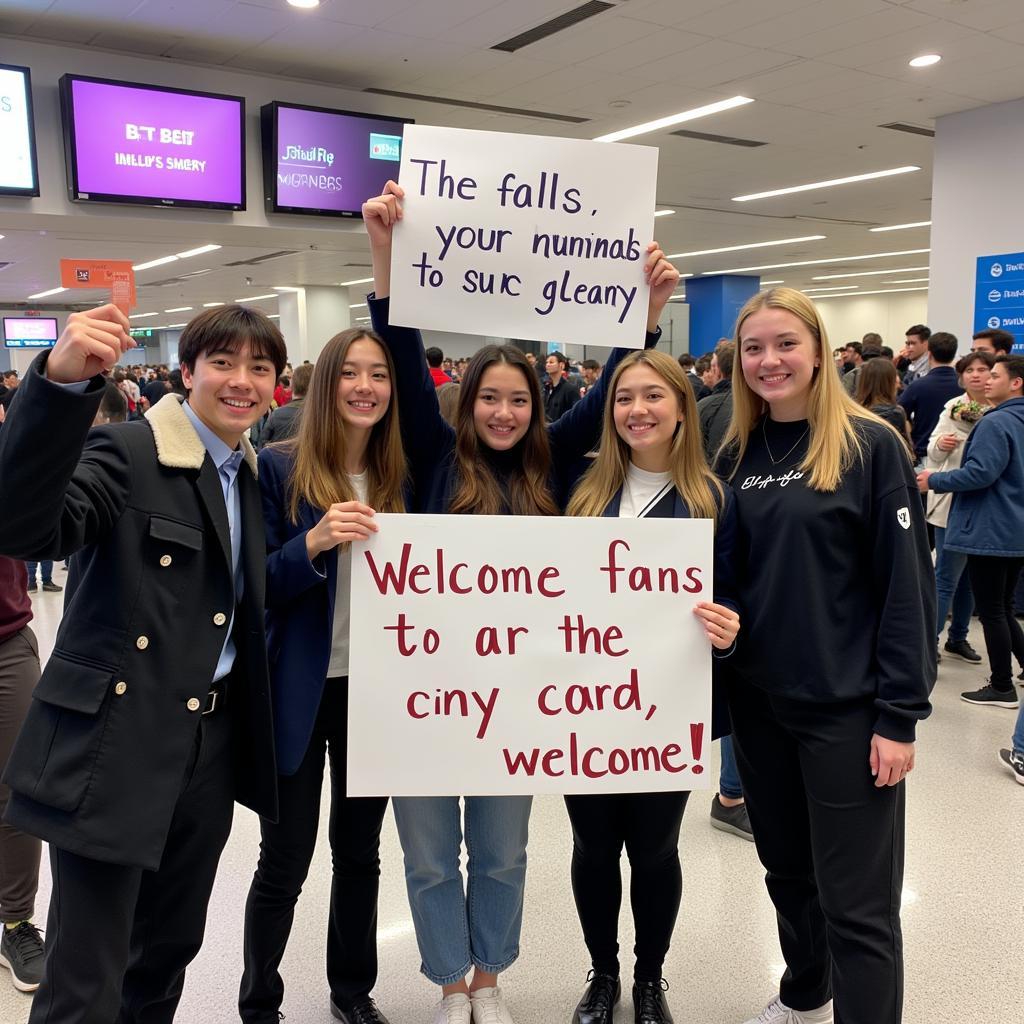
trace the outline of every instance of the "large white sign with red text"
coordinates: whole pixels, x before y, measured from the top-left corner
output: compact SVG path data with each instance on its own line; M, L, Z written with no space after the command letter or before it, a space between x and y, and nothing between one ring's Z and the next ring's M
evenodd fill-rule
M658 151L655 147L407 124L403 137L400 182L405 191L405 216L395 229L391 273L390 322L420 328L564 343L643 348L650 291L642 275L653 230Z
M708 520L381 515L379 533L367 543L352 545L348 795L488 795L649 791L709 788L711 648L693 611L696 602L712 600L712 525Z

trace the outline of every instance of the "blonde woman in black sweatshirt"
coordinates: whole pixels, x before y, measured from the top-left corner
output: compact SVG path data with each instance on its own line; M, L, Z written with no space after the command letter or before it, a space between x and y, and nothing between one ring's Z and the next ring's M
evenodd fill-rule
M891 427L849 398L831 367L828 336L813 303L800 292L781 287L753 296L738 315L733 383L734 413L718 464L735 491L738 509L737 582L746 627L739 641L728 691L736 752L754 836L778 917L781 946L787 967L777 996L750 1024L899 1024L903 1005L902 948L899 914L903 867L905 778L914 766L915 726L930 713L929 694L935 678L934 581L920 500L905 445Z

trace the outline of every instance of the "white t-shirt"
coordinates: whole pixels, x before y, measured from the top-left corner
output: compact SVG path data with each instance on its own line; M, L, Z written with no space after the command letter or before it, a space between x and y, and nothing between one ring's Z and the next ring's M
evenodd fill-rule
M331 654L327 674L329 678L348 675L349 666L350 589L351 567L351 544L336 548L338 562L337 571L337 587L335 597ZM357 500L367 504L368 490L368 477L365 471L359 474L349 474L349 480L355 492Z
M627 474L622 491L619 513L619 518L637 518L646 516L673 486L671 474L667 472L654 473L643 470L630 463L627 470Z

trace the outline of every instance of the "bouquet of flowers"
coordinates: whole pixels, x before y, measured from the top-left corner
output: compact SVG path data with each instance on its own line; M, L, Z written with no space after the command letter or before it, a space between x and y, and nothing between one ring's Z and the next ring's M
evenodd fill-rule
M988 412L990 407L973 400L963 398L956 401L950 408L950 416L959 429L968 434L973 426Z

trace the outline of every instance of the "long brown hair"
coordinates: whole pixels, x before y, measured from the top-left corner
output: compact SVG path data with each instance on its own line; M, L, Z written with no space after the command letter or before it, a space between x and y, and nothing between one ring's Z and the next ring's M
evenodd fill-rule
M455 420L455 464L457 485L448 511L455 514L476 514L557 515L558 510L549 488L551 456L538 377L522 352L513 345L491 345L481 348L471 359L462 383ZM531 419L526 435L516 444L522 453L515 468L500 482L481 450L483 443L477 435L474 419L474 409L484 372L493 365L507 365L521 371L531 398Z
M877 405L891 405L895 403L899 379L898 372L890 360L883 358L875 358L862 365L858 374L857 387L855 399L861 405L869 409Z
M295 438L282 444L294 454L288 481L289 514L293 523L297 523L300 502L304 500L317 509L325 512L333 503L358 500L345 469L347 442L345 425L338 410L338 384L351 344L363 339L375 342L382 352L393 387L395 378L393 361L383 340L373 330L350 328L334 336L325 346L316 361ZM367 449L367 502L378 512L405 512L404 487L408 471L401 438L397 401L393 394L385 415L373 426Z
M625 482L631 455L631 448L618 434L614 421L615 394L623 374L632 367L646 365L661 378L675 397L683 418L677 429L671 445L668 468L674 485L693 517L716 519L724 500L724 488L706 464L695 398L679 362L664 353L656 351L637 351L624 358L617 368L609 385L598 455L577 486L568 505L567 514L573 516L600 516Z
M809 297L795 289L780 287L758 293L749 299L738 315L735 334L737 349L733 372L733 415L720 450L733 460L734 473L744 455L751 433L768 409L767 403L747 385L742 366L742 327L748 317L764 308L785 310L800 319L813 336L821 365L815 370L810 387L807 416L810 432L808 451L798 469L808 475L808 484L816 491L833 492L838 488L843 474L855 460L863 457L862 440L855 426L858 421L870 421L895 431L889 424L854 401L844 388L829 356L830 349L826 330L816 307Z

